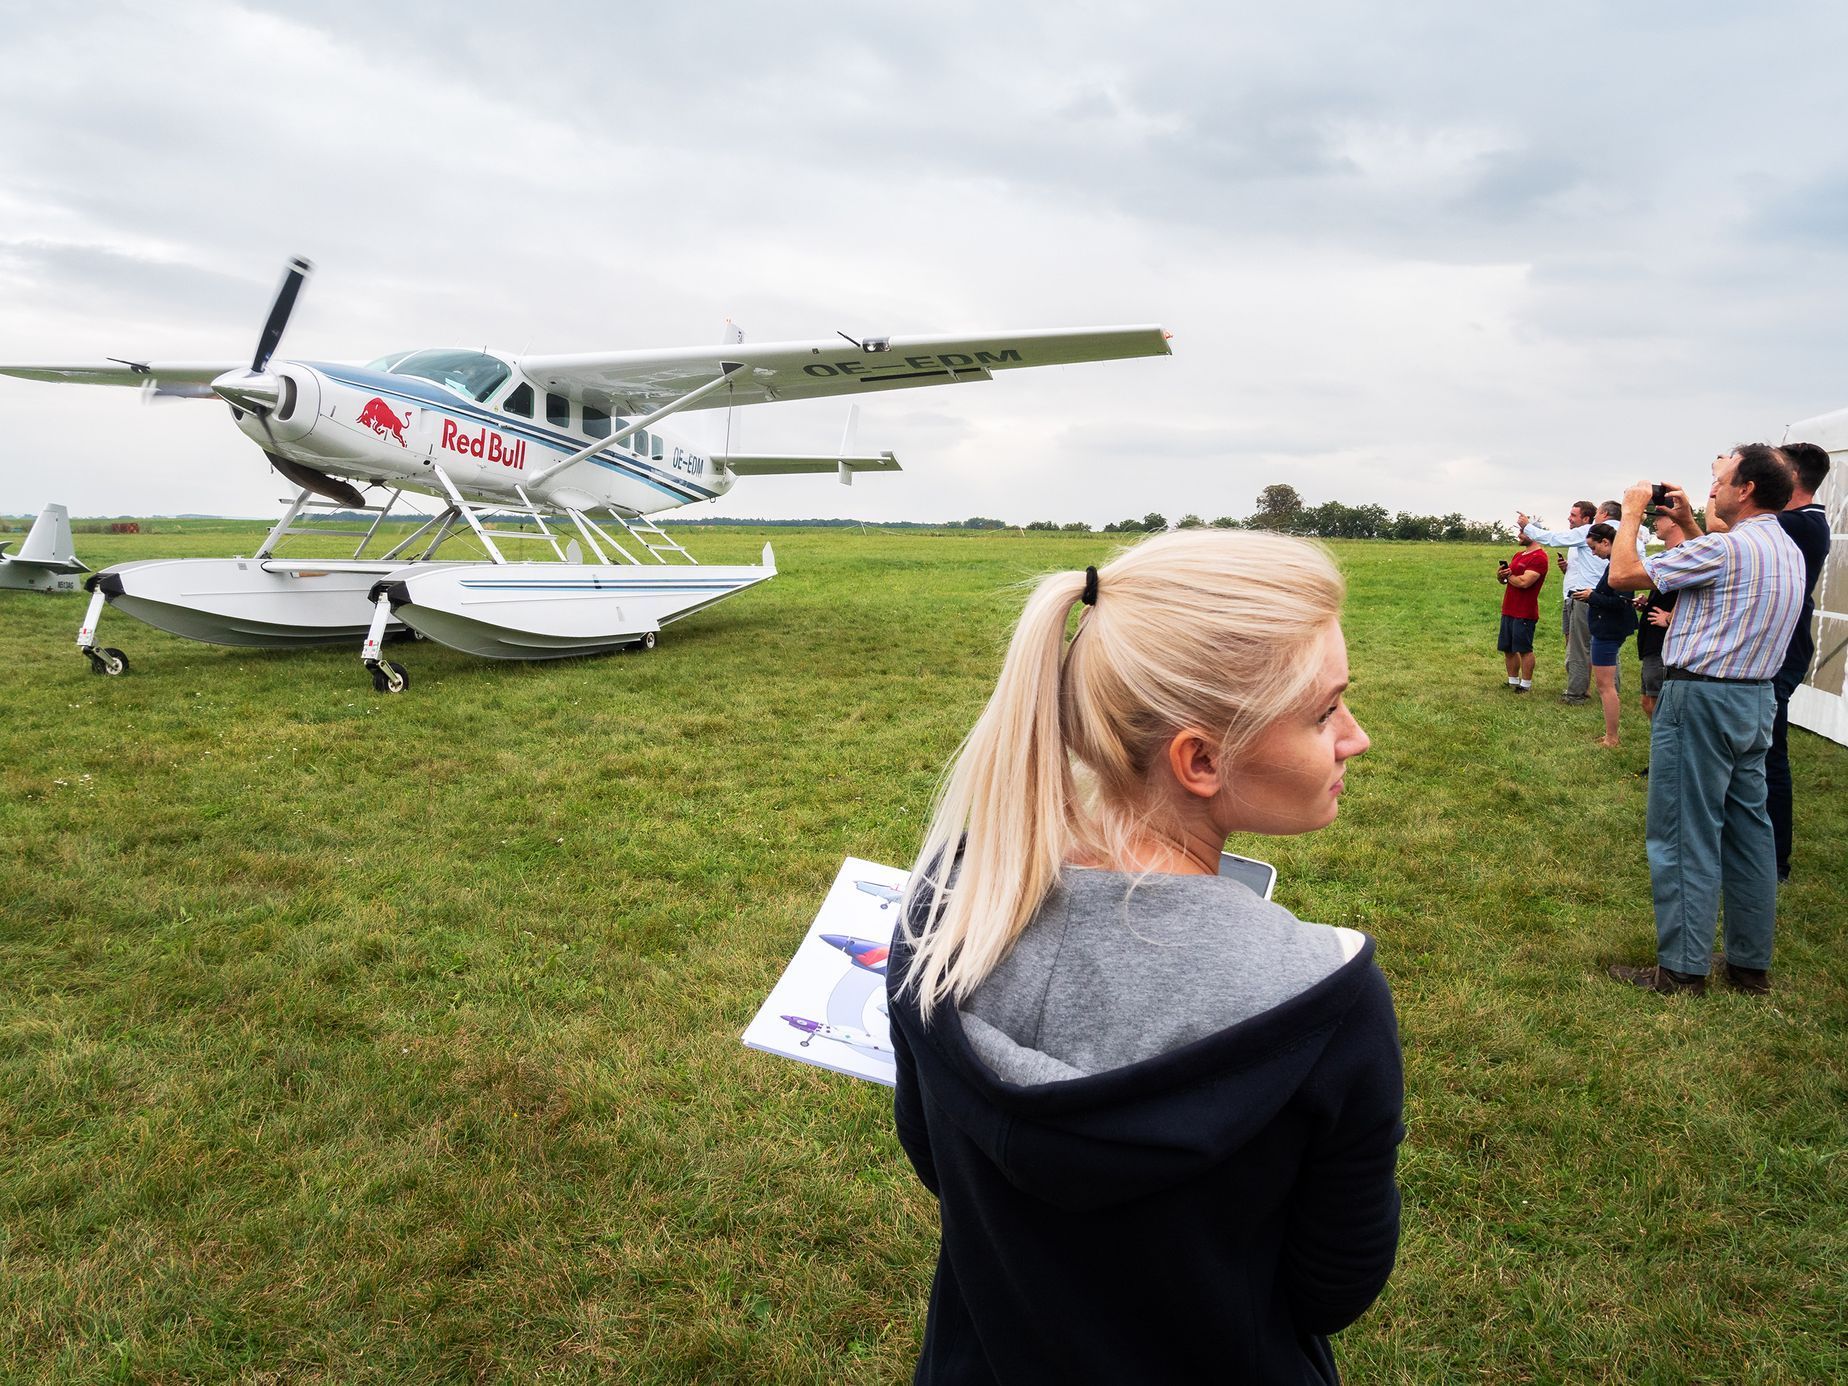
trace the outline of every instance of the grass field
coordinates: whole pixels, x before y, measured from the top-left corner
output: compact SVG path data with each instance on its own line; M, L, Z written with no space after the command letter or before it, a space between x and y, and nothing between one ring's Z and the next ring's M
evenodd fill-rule
M400 698L373 694L353 650L271 655L191 645L106 613L102 635L135 663L129 678L94 678L72 647L83 599L6 593L0 608L0 1380L33 1382L613 1380L644 1382L888 1382L906 1378L923 1324L936 1219L891 1136L887 1091L743 1049L737 1037L799 940L844 854L907 863L939 769L987 694L1024 577L1106 556L1107 538L738 529L687 540L706 561L748 562L770 538L782 575L668 631L654 654L527 666L480 662L426 643L400 648L414 687ZM1647 739L1628 650L1622 749L1600 751L1596 705L1560 706L1560 637L1542 621L1539 697L1508 695L1496 653L1491 549L1367 543L1334 547L1351 580L1352 702L1375 747L1350 773L1341 823L1312 838L1233 842L1279 865L1278 898L1305 917L1368 929L1397 996L1409 1085L1400 1266L1377 1307L1337 1342L1350 1381L1816 1382L1848 1378L1848 750L1793 731L1799 818L1797 878L1782 900L1774 998L1659 999L1610 984L1602 966L1653 956L1642 830ZM85 561L249 551L262 527L184 525L180 531L80 539Z

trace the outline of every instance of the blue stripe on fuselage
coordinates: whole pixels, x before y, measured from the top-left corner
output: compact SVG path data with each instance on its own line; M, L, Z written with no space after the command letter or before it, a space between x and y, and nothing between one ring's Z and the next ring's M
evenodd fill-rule
M343 385L432 407L571 454L581 450L589 440L546 430L531 421L493 411L433 383L418 378L378 372L362 368L305 361L300 363ZM596 455L588 461L629 476L684 502L715 498L719 493L648 465L642 458Z

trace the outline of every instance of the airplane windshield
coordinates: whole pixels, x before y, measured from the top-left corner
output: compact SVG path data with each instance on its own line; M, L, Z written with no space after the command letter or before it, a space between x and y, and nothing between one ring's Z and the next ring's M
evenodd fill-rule
M429 380L478 401L484 401L508 379L510 371L507 365L494 357L478 352L455 350L427 350L414 353L398 361L391 369L393 373Z

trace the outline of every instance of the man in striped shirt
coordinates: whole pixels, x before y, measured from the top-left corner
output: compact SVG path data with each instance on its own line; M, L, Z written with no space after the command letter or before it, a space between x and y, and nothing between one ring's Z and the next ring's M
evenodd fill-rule
M1725 982L1752 994L1768 992L1776 906L1775 844L1766 805L1765 759L1776 711L1772 685L1802 606L1806 577L1802 553L1775 519L1791 495L1792 475L1775 448L1747 443L1714 463L1708 512L1730 526L1724 533L1702 534L1683 490L1670 487L1664 509L1692 539L1653 558L1636 558L1634 546L1653 485L1643 480L1625 492L1621 530L1613 547L1609 581L1615 590L1655 589L1680 594L1664 647L1665 682L1652 729L1647 838L1657 934L1657 963L1650 967L1611 967L1612 978L1662 993L1704 991L1711 966L1715 920L1724 894Z

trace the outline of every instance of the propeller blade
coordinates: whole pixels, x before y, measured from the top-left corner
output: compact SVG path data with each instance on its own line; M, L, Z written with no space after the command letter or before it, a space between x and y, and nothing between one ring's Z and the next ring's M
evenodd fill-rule
M291 259L259 339L251 367L253 374L264 371L283 334L303 283L312 271L312 263L299 256Z

